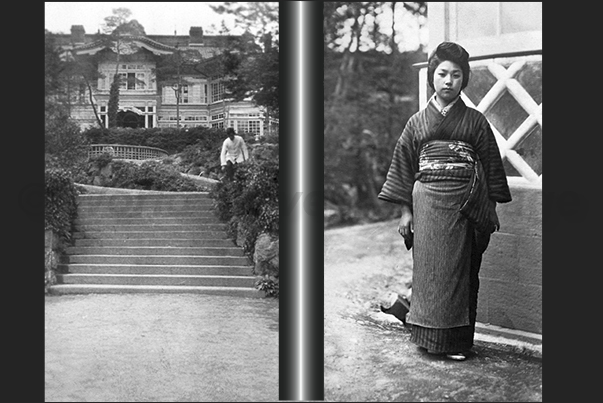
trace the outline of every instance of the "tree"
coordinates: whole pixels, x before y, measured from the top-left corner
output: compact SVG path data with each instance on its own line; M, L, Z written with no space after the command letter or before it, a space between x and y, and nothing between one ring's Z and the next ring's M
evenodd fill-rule
M124 35L145 35L144 28L137 20L128 20L132 14L128 8L117 8L112 10L113 15L104 18L105 22L103 26L104 35L101 37L101 41L111 47L115 46L116 60L115 72L110 87L109 101L107 107L108 127L117 127L117 115L119 106L119 91L121 82L121 78L119 74L119 65Z
M222 60L225 73L229 78L224 82L232 98L238 101L249 97L257 105L265 107L265 128L269 127L270 116L278 117L279 93L279 32L278 28L279 14L278 3L270 2L262 2L236 3L226 2L219 6L211 6L213 10L219 13L226 13L234 15L237 24L245 29L245 33L233 43L231 47L224 53Z
M56 44L56 40L53 34L47 30L45 30L45 94L46 98L56 95L61 86L61 73L64 67L61 58L61 50Z
M331 156L325 163L324 179L325 187L325 198L339 204L379 211L376 193L389 164L391 152L404 124L403 120L415 111L413 104L399 100L418 90L418 73L411 68L412 63L421 61L422 47L416 52L402 52L402 27L396 23L396 17L404 13L418 19L426 14L426 3L384 2L324 2L323 7L324 95L324 134L325 152ZM344 184L355 190L356 198L353 202L344 189Z
M57 103L56 107L61 105L70 113L72 95L80 91L81 86L84 86L98 123L102 128L102 123L97 111L93 96L92 82L98 80L99 74L96 68L96 63L91 56L84 57L75 55L69 52L65 52L60 48L56 46L54 35L46 30L45 45L45 90L47 99L52 98L53 102Z
M235 18L235 23L256 38L259 46L263 38L269 34L278 49L279 21L279 2L225 2L220 5L210 5L211 9L219 14L232 14Z

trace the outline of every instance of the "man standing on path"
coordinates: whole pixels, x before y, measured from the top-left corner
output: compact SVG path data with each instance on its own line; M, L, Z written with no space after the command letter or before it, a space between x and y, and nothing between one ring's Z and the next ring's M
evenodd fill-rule
M227 128L226 133L228 137L224 140L220 156L222 171L226 171L225 179L230 180L233 178L235 165L240 162L246 161L248 158L248 151L245 142L241 136L235 134L234 128Z

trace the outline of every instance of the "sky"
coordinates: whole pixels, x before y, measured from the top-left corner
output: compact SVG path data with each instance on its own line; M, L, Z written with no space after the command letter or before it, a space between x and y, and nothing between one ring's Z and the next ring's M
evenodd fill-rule
M113 15L112 9L124 7L132 11L131 19L136 19L144 28L147 35L173 35L175 30L180 35L188 35L191 26L202 26L205 34L217 34L221 27L223 19L233 34L239 34L244 31L234 26L234 17L227 14L217 14L212 11L208 4L220 4L220 2L115 2L45 2L45 28L54 33L62 33L69 34L72 25L83 25L86 33L91 34L96 33L104 22L105 17ZM216 29L210 28L213 23Z

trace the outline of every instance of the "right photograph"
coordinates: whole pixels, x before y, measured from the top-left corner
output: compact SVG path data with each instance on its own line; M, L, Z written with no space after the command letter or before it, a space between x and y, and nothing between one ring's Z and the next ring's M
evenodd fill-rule
M323 2L324 68L324 395L325 401L542 401L542 2Z

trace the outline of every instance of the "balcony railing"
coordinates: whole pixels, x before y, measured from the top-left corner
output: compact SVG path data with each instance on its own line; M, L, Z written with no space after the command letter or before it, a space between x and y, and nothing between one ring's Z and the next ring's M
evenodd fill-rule
M143 160L160 158L168 155L167 151L162 149L153 147L129 145L111 144L94 144L90 146L88 154L89 158L101 155L101 154L108 153L117 159L122 159Z

